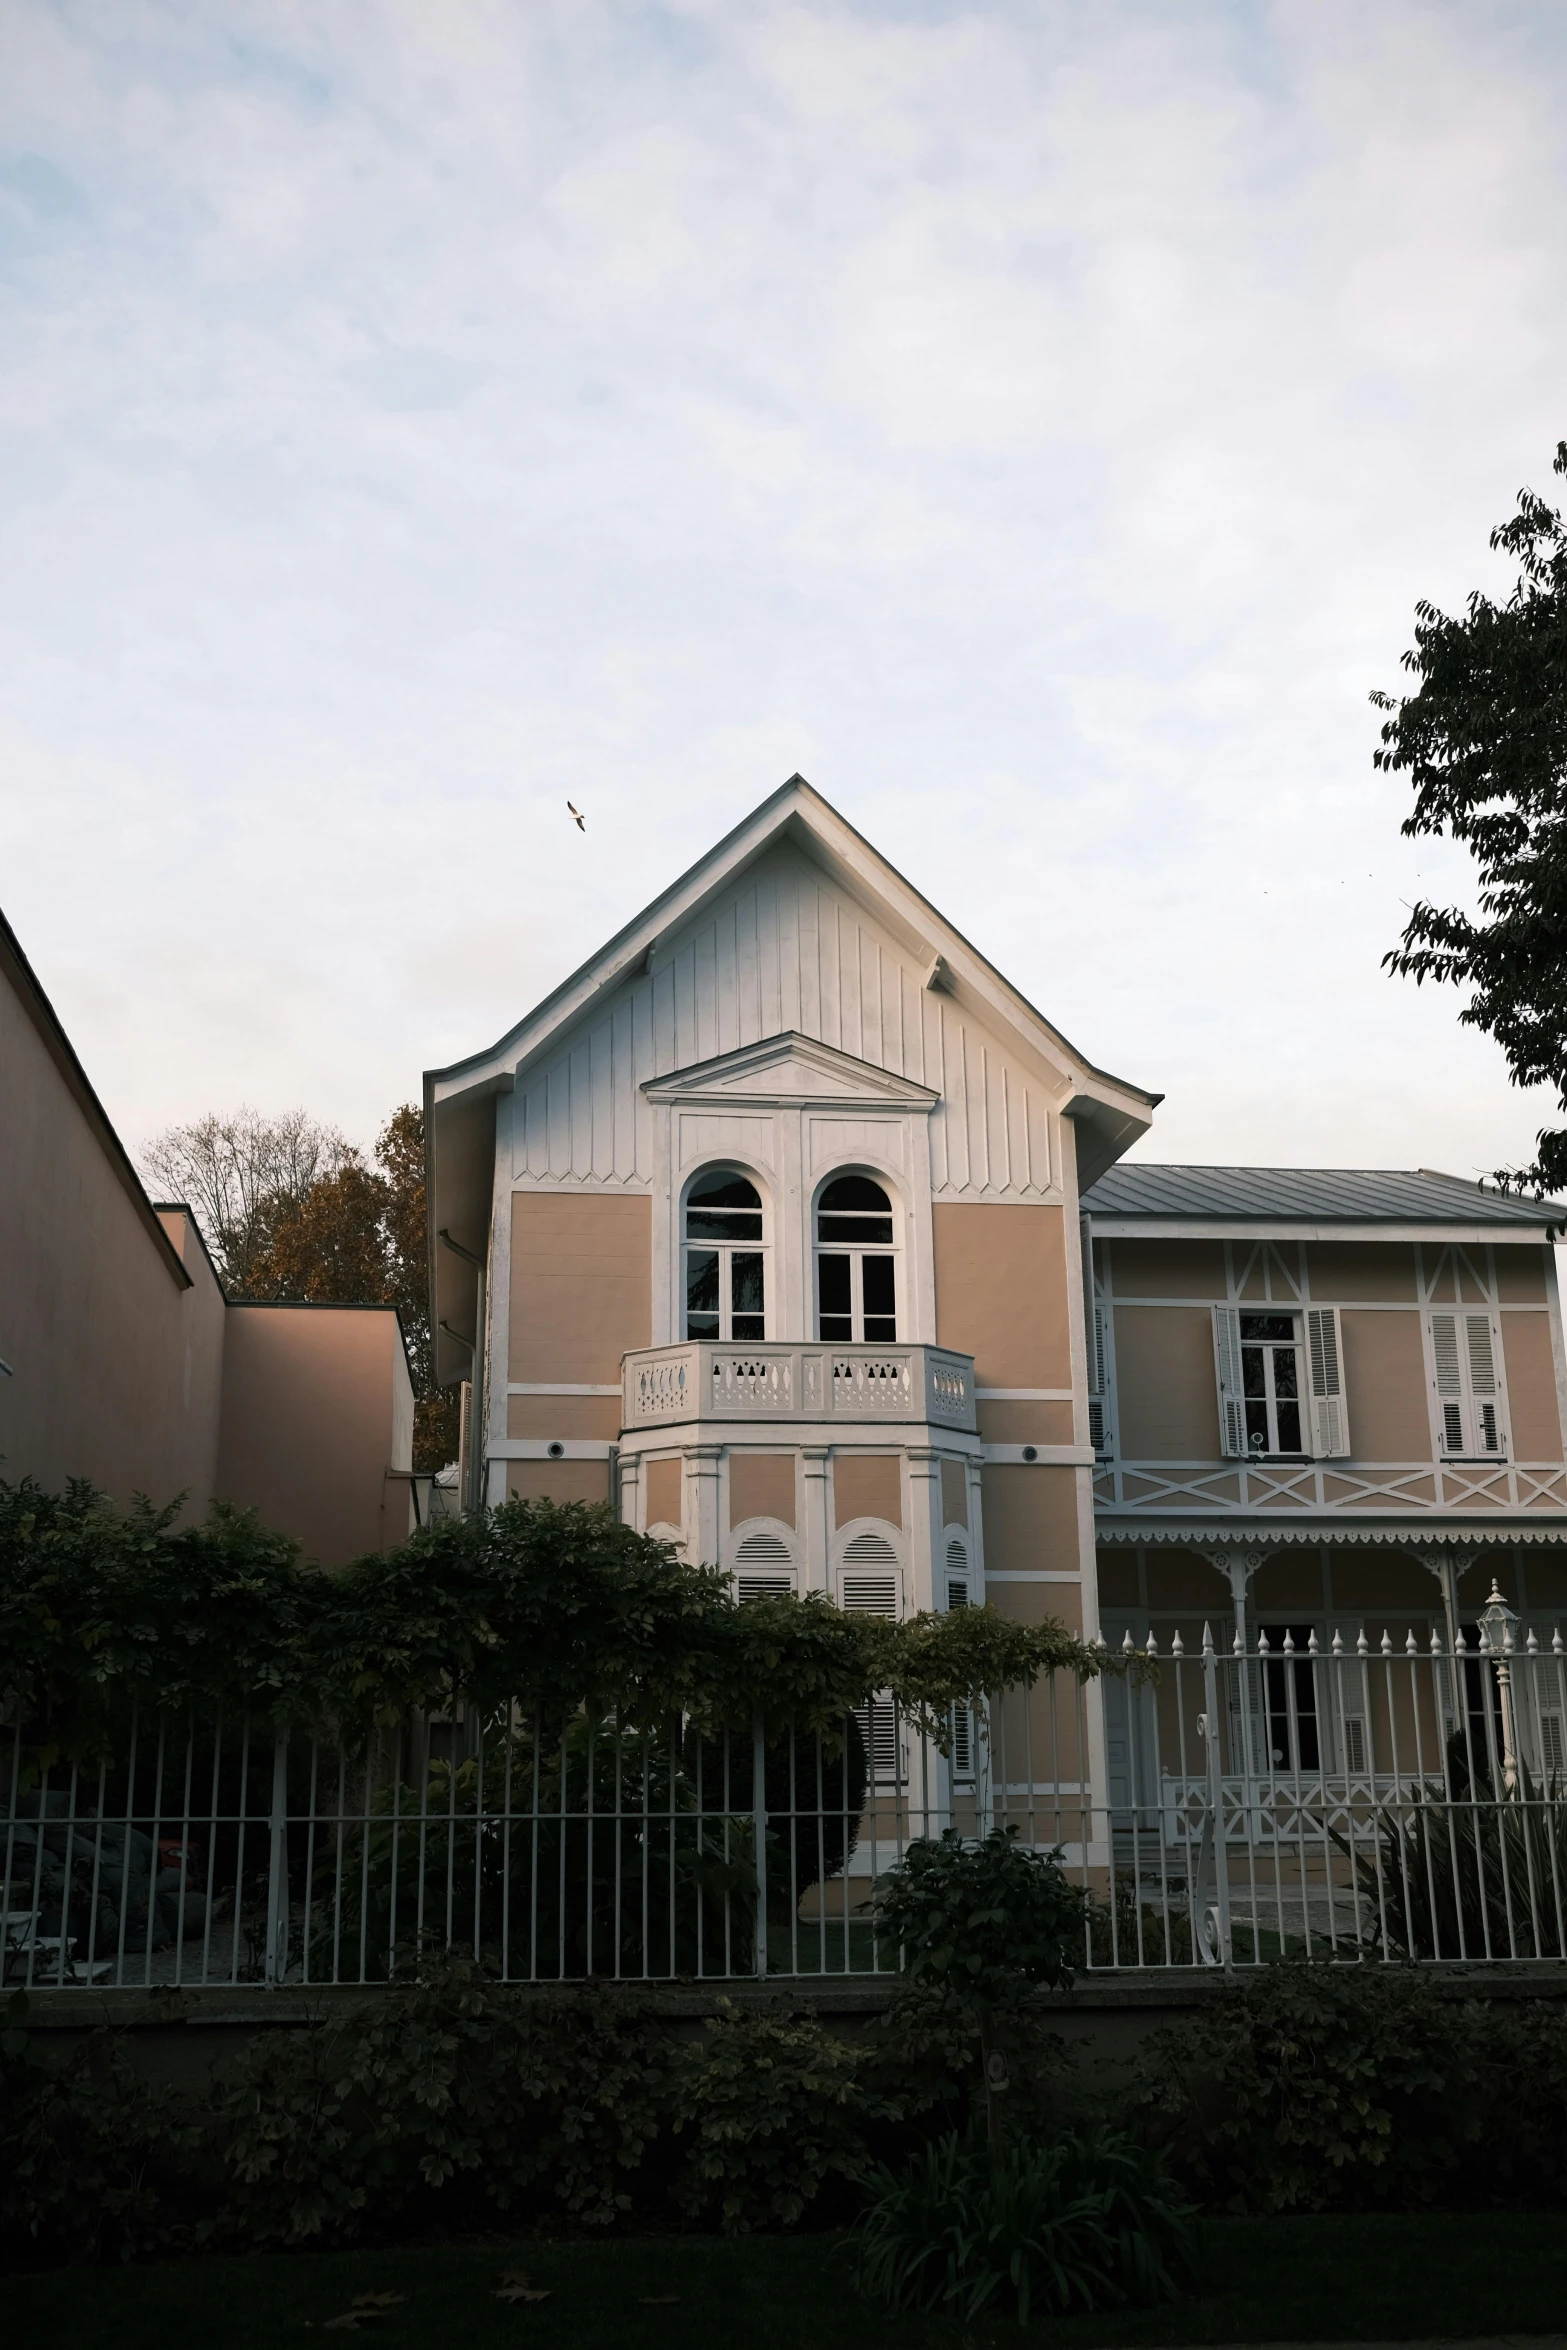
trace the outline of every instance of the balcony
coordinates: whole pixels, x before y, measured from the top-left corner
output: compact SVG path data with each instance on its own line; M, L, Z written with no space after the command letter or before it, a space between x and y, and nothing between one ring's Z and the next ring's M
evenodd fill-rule
M629 1353L623 1359L623 1426L627 1431L697 1422L754 1422L925 1423L971 1434L976 1428L973 1365L971 1357L932 1346L801 1343L730 1344L690 1342L681 1345Z

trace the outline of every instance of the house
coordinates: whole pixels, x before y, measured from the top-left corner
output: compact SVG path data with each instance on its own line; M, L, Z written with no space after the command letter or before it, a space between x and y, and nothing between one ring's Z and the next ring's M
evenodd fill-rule
M242 1304L225 1297L189 1208L151 1203L12 929L0 921L0 1477L31 1476L53 1491L81 1477L123 1504L139 1491L162 1503L185 1494L187 1515L200 1516L215 1497L252 1508L328 1566L402 1540L411 1522L412 1387L395 1309Z
M493 1047L425 1080L438 1374L471 1387L463 1469L469 1503L517 1494L600 1501L733 1575L738 1593L825 1590L847 1606L899 1612L977 1601L1106 1636L1284 1633L1455 1631L1475 1617L1496 1574L1533 1610L1567 1604L1567 1390L1552 1241L1567 1212L1439 1175L1163 1167L1122 1160L1150 1128L1160 1096L1090 1062L807 784L795 776Z

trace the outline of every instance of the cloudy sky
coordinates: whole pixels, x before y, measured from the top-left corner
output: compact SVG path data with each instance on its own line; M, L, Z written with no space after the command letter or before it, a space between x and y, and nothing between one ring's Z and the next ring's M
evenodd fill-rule
M1464 890L1464 862L1398 836L1406 789L1372 775L1371 686L1396 685L1416 603L1505 579L1485 540L1567 431L1567 19L1554 0L1258 0L801 0L0 0L0 897L128 1141L209 1107L306 1105L366 1139L427 1066L487 1043L792 770L799 768L1098 1062L1169 1095L1144 1156L1488 1168L1525 1151L1547 1105L1509 1089L1498 1050L1456 1025L1457 1003L1378 972L1416 892Z

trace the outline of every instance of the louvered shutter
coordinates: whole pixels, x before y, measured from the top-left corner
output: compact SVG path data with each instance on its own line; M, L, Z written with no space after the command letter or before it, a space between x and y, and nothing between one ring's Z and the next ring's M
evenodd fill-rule
M1346 1457L1350 1450L1343 1373L1342 1332L1338 1308L1310 1308L1306 1313L1307 1363L1311 1426L1311 1449L1316 1458Z
M840 1603L844 1611L894 1619L899 1615L900 1588L896 1554L887 1538L868 1531L854 1537L845 1549L840 1580ZM896 1708L889 1698L878 1696L856 1711L873 1781L896 1781L900 1776L900 1741Z
M1215 1349L1218 1381L1221 1448L1226 1457L1245 1457L1249 1451L1242 1384L1239 1310L1228 1306L1215 1306L1213 1310Z
M1090 1441L1096 1455L1103 1457L1111 1451L1109 1394L1106 1357L1105 1308L1096 1304L1093 1310L1088 1408Z
M974 1769L974 1715L970 1705L959 1702L951 1710L951 1766L954 1777L960 1780L972 1779ZM954 1538L947 1544L947 1608L949 1612L968 1607L970 1599L966 1555L961 1542Z
M780 1536L765 1529L760 1529L742 1537L737 1547L734 1579L737 1600L741 1605L758 1599L791 1596L795 1589L794 1564L788 1545Z
M1430 1315L1433 1362L1443 1452L1449 1455L1500 1456L1505 1448L1495 1332L1491 1315L1485 1311L1434 1311Z
M1466 1326L1466 1358L1472 1402L1472 1447L1479 1454L1496 1455L1503 1451L1500 1416L1500 1387L1497 1372L1490 1314L1470 1312L1462 1316Z

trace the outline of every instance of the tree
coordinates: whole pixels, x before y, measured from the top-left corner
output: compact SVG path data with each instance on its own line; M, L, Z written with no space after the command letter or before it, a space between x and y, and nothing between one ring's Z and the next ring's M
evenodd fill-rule
M1403 975L1473 988L1459 1019L1497 1038L1515 1085L1550 1083L1567 1114L1567 531L1561 514L1525 488L1514 516L1491 532L1490 545L1518 562L1519 576L1502 604L1476 591L1456 618L1423 601L1416 608L1415 644L1402 661L1419 686L1403 699L1373 693L1373 704L1388 713L1374 759L1379 769L1411 774L1415 808L1401 827L1406 836L1449 834L1468 845L1478 867L1480 919L1421 901L1383 965ZM1549 1191L1567 1184L1567 1128L1541 1129L1532 1166L1495 1173L1502 1187ZM1558 444L1553 470L1567 476L1566 440Z
M171 1127L156 1137L142 1151L143 1170L154 1195L191 1206L227 1290L246 1296L281 1205L301 1201L319 1179L335 1172L352 1153L345 1137L335 1128L312 1119L302 1108L268 1118L245 1106L229 1116L209 1114L193 1123Z

